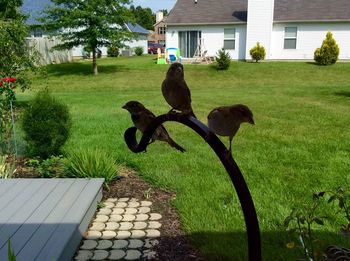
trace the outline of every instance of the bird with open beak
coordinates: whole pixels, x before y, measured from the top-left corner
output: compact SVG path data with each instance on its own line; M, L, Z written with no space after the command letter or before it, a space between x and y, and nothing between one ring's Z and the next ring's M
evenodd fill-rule
M246 122L251 124L255 124L253 118L253 114L250 109L246 106L241 104L229 106L223 106L215 108L210 112L207 118L208 122L208 126L211 131L216 134L221 136L225 136L229 137L229 151L231 155L232 149L232 140L239 128L242 123Z
M142 132L143 133L146 131L149 125L156 117L150 110L146 109L144 105L137 101L128 101L122 108L127 110L130 112L132 120L136 128ZM167 142L170 146L182 152L186 152L184 151L186 150L179 145L171 138L163 125L162 125L157 128L152 137L151 143L155 141L156 140Z
M188 114L194 117L196 117L191 106L191 95L190 90L187 85L184 78L184 68L182 64L178 63L172 63L167 72L166 77L162 84L162 93L164 97L168 104L172 107L171 111L176 110L183 112L184 114Z

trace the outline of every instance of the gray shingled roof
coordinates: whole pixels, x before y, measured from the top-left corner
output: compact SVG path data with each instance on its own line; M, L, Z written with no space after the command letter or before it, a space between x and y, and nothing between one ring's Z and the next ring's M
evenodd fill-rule
M196 5L194 0L177 0L177 2L172 10L166 20L166 24L216 24L239 23L245 23L247 20L247 6L248 0L198 0ZM278 22L285 21L345 21L350 20L350 0L275 0L274 21Z
M246 22L247 6L247 0L198 0L196 5L194 0L178 0L168 16L166 20L166 24L202 24L225 23L242 23Z
M350 20L350 0L275 0L274 21L315 21Z

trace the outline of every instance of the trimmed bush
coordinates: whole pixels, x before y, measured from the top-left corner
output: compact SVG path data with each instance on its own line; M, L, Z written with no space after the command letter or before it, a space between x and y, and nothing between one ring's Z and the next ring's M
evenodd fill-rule
M231 62L231 58L228 52L227 52L223 49L222 49L217 52L217 57L216 55L215 59L217 63L217 69L220 70L227 70L230 66Z
M110 46L109 48L108 46L107 52L107 56L110 57L118 57L119 55L119 48L115 46Z
M137 56L141 56L142 55L144 51L143 47L139 46L137 47L135 47L134 51Z
M25 139L28 144L29 154L33 156L39 156L43 158L46 158L52 155L59 155L61 148L68 139L71 125L70 114L66 105L58 101L47 92L49 91L42 91L36 94L34 99L25 110L23 115L22 126L25 133Z
M259 42L257 42L256 46L255 46L250 50L250 54L253 60L255 60L257 62L261 60L264 60L266 55L266 53L265 49L262 45L261 46Z
M67 167L68 176L72 177L81 178L104 178L106 184L107 184L114 180L117 176L118 171L118 167L115 163L115 159L109 154L97 149L96 150L88 149L82 149L70 153L66 161Z
M323 42L321 48L318 48L315 50L314 57L315 62L320 65L327 65L334 64L337 62L339 54L339 47L334 38L331 32L327 32L326 38Z

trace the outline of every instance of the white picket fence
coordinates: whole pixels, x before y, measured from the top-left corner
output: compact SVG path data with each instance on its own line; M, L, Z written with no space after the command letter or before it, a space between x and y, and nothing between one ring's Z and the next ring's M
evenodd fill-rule
M53 50L52 48L62 42L59 40L54 38L42 37L36 37L38 38L30 37L32 38L27 38L27 42L30 46L34 47L38 50L41 55L41 59L40 63L41 65L56 64L64 63L72 61L72 54L71 50L65 50L61 51Z

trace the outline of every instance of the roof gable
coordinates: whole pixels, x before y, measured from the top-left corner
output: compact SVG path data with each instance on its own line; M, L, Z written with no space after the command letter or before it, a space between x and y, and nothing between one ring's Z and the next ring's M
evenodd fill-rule
M128 28L131 32L140 34L144 34L148 35L149 34L148 30L147 30L138 24L137 23L135 24L134 25L130 23L126 23L126 24Z

